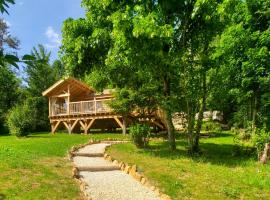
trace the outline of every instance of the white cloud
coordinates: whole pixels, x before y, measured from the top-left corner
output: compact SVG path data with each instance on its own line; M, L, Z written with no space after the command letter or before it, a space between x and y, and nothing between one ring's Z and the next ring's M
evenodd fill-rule
M60 46L61 44L61 38L59 34L54 30L52 26L48 26L46 30L45 34L47 37L49 42L46 44L44 45L48 48L56 48Z

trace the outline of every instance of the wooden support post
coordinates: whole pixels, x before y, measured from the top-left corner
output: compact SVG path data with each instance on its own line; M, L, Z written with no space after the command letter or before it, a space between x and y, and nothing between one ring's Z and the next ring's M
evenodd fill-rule
M70 124L71 126L71 132L72 132L79 120L78 118L77 120L74 120L76 121L72 124Z
M83 106L83 102L81 100L80 105L80 113L84 113Z
M51 97L49 97L49 102L48 100L49 108L49 118L52 114L51 109Z
M88 131L91 127L95 120L96 119L92 119L91 121L90 119L89 125L86 120L84 123L81 121L79 121L80 124L84 131L84 134L88 134Z
M87 134L86 127L87 126L86 122L84 123L80 120L79 122L84 131L84 134Z
M58 127L61 121L59 119L59 122L58 120L54 126L54 121L51 125L51 130L52 134L54 134Z
M66 123L68 122L63 121L64 124L67 129L69 134L71 134L71 126L70 122Z
M68 85L68 90L67 103L67 114L70 115L70 85Z
M114 118L117 123L120 127L122 129L123 129L123 125L119 119L115 116Z
M156 121L152 121L156 126L163 130L164 128L160 123Z
M127 132L127 118L123 116L122 120L123 118L122 122L123 120L123 125L122 132L125 136Z
M94 96L94 104L95 114L97 114L97 107L96 98Z
M88 126L86 122L85 128L86 126L85 130L85 134L87 134L89 129L90 129L93 124L95 120L95 118L94 118L89 122Z

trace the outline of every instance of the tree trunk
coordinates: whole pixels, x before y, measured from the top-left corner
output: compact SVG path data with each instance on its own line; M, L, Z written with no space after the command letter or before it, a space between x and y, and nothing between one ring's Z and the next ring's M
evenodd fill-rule
M264 151L259 155L259 159L260 163L265 164L267 163L270 157L270 143L266 143L264 149Z
M127 131L127 117L125 116L123 116L123 123L122 134L125 135L126 135Z
M170 109L169 107L168 109L168 102L166 102L165 108L164 111L165 120L166 126L168 133L168 138L171 150L173 151L176 150L175 136L174 129L172 121L172 115ZM164 87L164 93L165 101L168 101L170 100L170 81L168 77L164 77L163 81Z
M187 125L188 123L187 132L188 137L189 149L190 153L192 153L192 149L194 145L194 130L195 120L195 116L194 107L192 103L187 101Z
M206 95L207 91L206 84L206 75L204 71L203 73L203 88L202 101L200 103L199 107L200 107L197 121L195 135L194 141L192 149L193 152L199 152L199 141L201 129L203 121L203 114L206 108Z
M253 104L252 117L252 131L255 132L256 126L256 122L257 108L257 92L254 92L254 100Z
M164 111L165 119L165 121L168 133L168 142L169 140L170 147L172 151L176 150L176 146L175 139L174 129L172 121L172 116L170 112L168 111Z

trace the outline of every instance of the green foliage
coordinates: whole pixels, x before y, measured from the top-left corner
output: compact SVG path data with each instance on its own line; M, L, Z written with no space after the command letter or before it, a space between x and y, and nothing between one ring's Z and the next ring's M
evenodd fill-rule
M252 135L252 130L250 129L246 129L232 128L232 131L235 135L235 141L238 141L239 143L242 142L246 142L250 140Z
M213 44L215 47L215 53L211 56L220 64L220 68L217 72L219 81L215 83L218 86L222 86L222 91L217 90L213 90L213 93L218 92L221 96L215 95L218 101L224 102L223 105L228 105L227 112L236 113L233 121L237 126L242 127L246 126L247 121L252 121L252 128L260 127L268 121L269 106L263 106L262 102L269 101L263 98L269 95L269 85L269 66L270 62L269 55L269 30L270 32L269 26L270 22L269 17L269 1L260 0L256 1L252 0L247 1L235 1L226 5L228 10L224 13L225 19L227 16L228 24L220 37L217 37Z
M127 113L137 107L143 110L150 107L163 109L171 146L174 150L174 138L171 116L172 112L185 112L187 116L189 141L190 149L198 149L200 124L195 122L195 114L206 109L216 109L222 111L227 121L240 127L245 127L247 122L252 120L252 128L259 127L269 122L269 100L270 66L269 47L269 2L262 0L252 0L242 1L226 0L222 1L206 0L187 1L183 0L161 1L149 1L83 0L82 5L86 10L86 17L77 20L67 19L63 26L63 44L61 48L61 58L69 74L82 78L86 77L87 82L94 85L101 92L105 87L118 88L119 96L114 100L115 109L122 113Z
M19 104L12 108L7 118L7 123L11 134L16 136L19 137L27 136L29 133L35 129L36 121L37 114L33 108L33 101L27 101L22 104Z
M258 155L259 154L264 150L265 144L270 142L270 132L265 129L266 128L260 128L262 129L257 129L255 133L252 136L252 141L257 150Z
M252 145L251 139L253 134L251 126L248 126L250 127L245 129L241 128L232 128L231 130L234 135L234 141L235 145L232 153L236 156L243 155L249 155L254 152L255 149L250 149L250 148Z
M0 134L6 133L6 128L5 121L8 110L14 106L21 99L17 98L20 97L19 85L19 81L17 77L15 76L14 72L7 67L0 67L0 92L1 96L0 101Z
M33 48L31 55L26 62L25 71L27 75L26 81L28 86L26 89L27 94L26 101L31 101L34 103L31 107L32 111L40 114L36 115L36 119L33 123L34 128L31 130L38 131L46 131L50 128L49 124L48 115L48 102L47 98L42 96L42 92L44 91L62 77L64 73L63 64L59 61L55 61L51 66L50 61L50 57L51 53L47 51L43 45L39 45ZM31 61L31 57L35 58Z
M135 107L136 97L136 93L133 92L133 91L126 88L121 88L123 89L117 89L114 95L115 99L110 102L110 106L115 112L123 115L126 116L133 111Z
M136 124L130 127L130 132L131 138L134 144L139 148L143 148L147 146L149 141L150 131L150 127L148 125L144 124Z
M0 0L0 12L3 13L7 13L8 14L7 8L8 9L10 5L8 4L15 4L15 0Z
M53 68L50 64L50 57L51 53L47 51L43 45L37 45L39 46L33 48L31 55L36 59L32 61L27 61L26 64L25 71L27 75L26 81L28 85L28 89L30 96L34 96L37 97L42 95L40 94L44 91L56 81L59 77L57 73L60 70L57 68Z
M217 122L211 121L203 121L202 126L202 131L211 132L220 133L222 130L221 124Z

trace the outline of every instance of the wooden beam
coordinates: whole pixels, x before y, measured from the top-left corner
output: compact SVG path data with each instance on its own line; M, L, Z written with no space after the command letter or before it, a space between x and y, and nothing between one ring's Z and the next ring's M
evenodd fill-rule
M50 97L59 98L64 97L68 97L70 95L67 93L63 93L65 94L55 95L54 95Z
M82 120L101 119L113 119L115 117L120 117L118 118L122 117L122 116L111 113L108 115L105 114L101 115L86 114L80 115L69 115L71 116L63 115L51 116L50 119L52 121L58 121L60 118L62 121L73 120L79 119Z
M53 134L54 134L59 125L61 121L60 120L56 122L58 123L54 124L56 125L52 124L52 130L51 130Z
M68 85L68 90L67 103L67 114L70 115L70 85Z
M96 118L92 119L86 127L86 131L88 131L91 127L93 124L95 120L95 119Z
M115 116L114 118L117 123L120 127L121 128L123 129L123 125L119 119Z
M94 112L96 115L97 111L97 106L96 101L96 97L94 97Z
M87 129L87 124L86 120L83 121L85 121L84 123L81 119L79 122L84 131L84 134L87 134L87 130L86 127Z
M155 125L162 129L164 129L164 127L159 123L155 121L152 121Z
M67 129L69 134L71 134L71 125L64 121L63 122L64 124Z
M49 118L52 114L51 109L51 97L49 97L49 102L48 100L49 108Z
M71 126L71 132L72 132L79 120L78 118L76 121L75 119L75 121Z
M85 129L87 125L85 124L80 120L79 122L83 129L85 130Z

